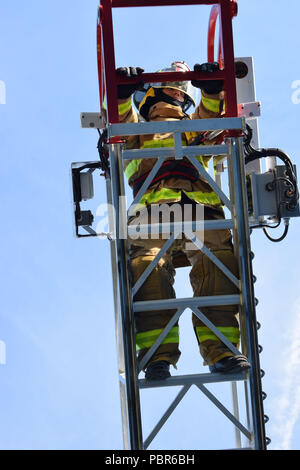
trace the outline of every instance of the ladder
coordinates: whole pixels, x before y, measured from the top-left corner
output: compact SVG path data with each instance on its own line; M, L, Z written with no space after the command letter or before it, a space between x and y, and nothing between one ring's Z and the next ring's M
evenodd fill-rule
M184 397L194 385L235 425L236 447L257 450L265 450L269 441L265 434L265 423L268 419L263 410L264 394L261 383L262 373L259 357L260 348L257 335L258 324L255 310L256 302L253 285L252 260L245 174L243 139L242 134L245 130L245 119L238 116L233 45L232 20L237 13L237 0L100 0L97 28L100 104L101 108L105 95L107 102L106 142L109 154L109 172L105 173L110 225L110 230L114 235L110 240L115 312L124 448L134 450L147 449ZM230 229L233 234L234 250L239 262L239 280L194 236L195 222L185 222L179 229L198 246L239 289L239 294L235 295L186 298L150 301L133 301L134 295L160 259L172 245L179 230L175 222L172 226L171 235L156 258L133 286L130 279L127 234L136 227L127 226L127 213L123 167L123 161L128 159L157 158L156 163L133 202L138 203L166 158L180 159L185 155L221 199L229 215L225 220L204 221L204 230ZM220 30L218 59L224 68L220 71L209 75L197 72L183 72L143 73L140 79L146 83L162 81L179 81L195 79L223 79L226 93L226 116L221 119L207 119L191 121L146 122L119 124L117 101L117 84L124 83L127 79L116 76L115 69L112 8L183 5L212 5L209 27L208 56L213 61L215 21L219 16ZM209 373L173 376L163 381L148 381L139 377L140 371L186 309L191 309L198 318L236 354L237 350L201 312L201 307L239 304L241 336L241 350L248 358L252 368L247 373L237 374L223 374ZM139 311L160 309L175 309L174 316L139 364L136 357L134 314ZM141 389L181 386L177 395L148 436L144 438L143 419L141 411ZM150 134L172 132L174 136L174 147L126 151L119 136ZM227 159L229 194L228 196L197 160L196 155L222 155ZM224 143L218 145L181 147L181 133L189 131L208 131L226 131ZM226 382L231 383L234 406L233 413L207 388L207 384L220 384ZM238 382L244 382L246 424L242 423L239 418ZM158 223L155 227L145 225L139 229L153 233L163 233L163 224ZM247 444L242 446L242 436Z

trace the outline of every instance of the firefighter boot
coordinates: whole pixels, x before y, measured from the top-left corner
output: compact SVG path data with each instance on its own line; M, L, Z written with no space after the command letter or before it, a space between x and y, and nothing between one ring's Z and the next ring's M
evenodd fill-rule
M232 356L226 357L218 361L213 365L209 366L210 372L225 373L236 373L243 372L249 369L251 366L246 357L247 356L241 355L235 355L237 356Z
M170 372L169 371L170 363L166 361L160 360L162 361L157 361L150 363L146 370L145 377L148 380L163 380L171 376Z

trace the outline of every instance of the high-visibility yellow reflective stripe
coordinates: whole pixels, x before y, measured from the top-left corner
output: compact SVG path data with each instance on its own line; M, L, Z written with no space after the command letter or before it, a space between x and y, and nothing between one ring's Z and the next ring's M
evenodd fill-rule
M125 169L125 174L128 179L129 180L131 176L137 172L139 167L141 163L141 159L136 159L138 160L131 160L130 162Z
M220 109L220 100L209 98L206 97L202 95L201 102L202 100L202 103L207 110L217 113L219 113Z
M212 192L205 192L197 191L189 192L185 191L186 195L197 202L204 204L218 205L221 204L221 201L215 192L211 191Z
M145 348L150 348L154 343L161 333L162 333L163 329L154 329L156 330L145 331L147 332L138 333L136 336L136 349L139 350ZM162 342L161 344L175 343L178 344L179 342L179 327L173 327Z
M146 193L142 198L140 202L141 205L149 204L153 204L159 201L164 200L181 201L181 190L177 191L171 189L163 188L161 189L150 193ZM207 192L209 193L197 191L192 192L184 191L187 196L193 200L197 202L203 204L218 205L222 204L219 198L214 192Z
M124 103L122 103L118 104L118 111L119 115L121 115L126 113L130 110L131 106L131 96L130 99Z
M142 148L151 148L170 147L174 147L174 139L172 138L166 138L168 139L164 139L158 140L159 139L146 140L141 147Z
M155 203L161 200L174 200L174 199L179 201L181 198L181 191L176 191L171 189L165 188L160 189L160 190L145 194L142 198L140 202L142 205L146 203L151 204Z
M238 344L240 339L240 332L238 328L234 327L218 327L218 330L231 342L235 344ZM196 330L197 336L200 342L206 341L207 340L220 341L220 340L209 328L204 326L205 327L196 327Z

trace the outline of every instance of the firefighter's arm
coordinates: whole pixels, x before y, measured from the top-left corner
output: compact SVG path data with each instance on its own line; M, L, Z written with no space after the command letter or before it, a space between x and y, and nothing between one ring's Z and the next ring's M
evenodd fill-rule
M133 108L132 103L132 97L133 93L141 87L144 83L139 82L135 84L124 84L118 85L117 93L118 95L118 107L119 117L120 123L134 123L138 122L138 118L137 114ZM138 77L144 70L138 67L121 67L116 70L117 74L130 78L134 77ZM138 136L127 136L123 137L126 142L126 148L130 149L138 147Z
M196 87L201 89L201 100L199 106L195 110L192 116L191 115L192 119L202 118L218 118L222 116L223 112L224 104L223 80L192 80L192 85ZM214 62L215 63L206 63L201 65L197 64L193 67L195 71L207 72L211 73L219 70L219 64Z

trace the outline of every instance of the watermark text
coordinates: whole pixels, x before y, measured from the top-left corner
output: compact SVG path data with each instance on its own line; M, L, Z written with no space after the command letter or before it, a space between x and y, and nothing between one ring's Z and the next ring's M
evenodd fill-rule
M6 104L6 86L4 81L0 80L0 104Z
M294 90L291 96L291 99L293 104L299 104L300 102L300 80L294 80L292 83L291 88L295 90L295 92Z
M0 365L5 365L6 363L6 345L4 341L0 340Z

